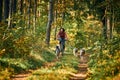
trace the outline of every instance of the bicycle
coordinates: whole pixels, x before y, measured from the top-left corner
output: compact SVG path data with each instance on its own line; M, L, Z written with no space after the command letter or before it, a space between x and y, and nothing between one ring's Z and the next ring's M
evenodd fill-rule
M63 56L65 48L64 42L61 41L60 44L60 51L62 56Z
M61 55L63 56L65 49L65 43L66 39L61 39L63 38L59 39L60 42L59 43Z

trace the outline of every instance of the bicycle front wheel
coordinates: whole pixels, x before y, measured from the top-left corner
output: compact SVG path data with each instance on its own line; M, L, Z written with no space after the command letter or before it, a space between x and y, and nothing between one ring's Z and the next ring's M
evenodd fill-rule
M60 45L60 49L63 56L64 53L65 45L62 43Z

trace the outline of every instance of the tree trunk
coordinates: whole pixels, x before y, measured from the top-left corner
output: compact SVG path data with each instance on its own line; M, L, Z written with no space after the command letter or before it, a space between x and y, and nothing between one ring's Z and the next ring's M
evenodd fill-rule
M28 5L29 3L28 8L28 30L30 27L30 10L31 4L31 0L28 0Z
M54 18L55 22L55 29L54 40L56 40L57 28L57 8L55 11L55 20Z
M34 32L35 34L36 22L36 17L37 5L37 0L35 0L34 3L34 21L33 22Z
M13 7L12 8L14 14L16 12L16 8L17 0L13 0Z
M115 22L115 12L113 7L112 18L112 24L111 33L113 33L113 30ZM114 36L111 34L110 38L112 38Z
M107 38L109 41L112 37L112 23L111 18L112 20L111 14L112 14L111 10L111 6L112 5L108 4L106 8L106 18L107 22L106 20L107 24ZM109 0L107 1L109 2Z
M62 3L63 7L62 18L62 26L64 24L65 14L65 0L63 0Z
M11 22L12 12L12 0L10 0L9 5L9 11L8 24L8 28L12 27L11 26Z
M109 41L111 34L110 36L111 32L110 29L111 31L111 23L110 25L111 21L111 16L110 14L111 12L109 3L106 10L106 14L107 26L107 38Z
M53 18L53 7L54 3L53 0L49 0L49 6L48 19L47 27L46 32L46 43L49 47L50 40L50 37L51 29Z
M3 5L3 0L0 0L0 23L2 20L2 7L3 9L2 5L3 7L2 3Z
M57 10L56 8L54 12L55 16L54 18L56 19L54 19L55 23L55 29L54 36L54 40L56 40L57 28ZM57 6L58 4L58 0L56 0L55 3Z
M104 15L102 20L103 26L103 34L104 40L107 40L107 30L106 17L106 11L105 9Z
M8 22L5 20L8 18L9 14L9 1L11 0L3 0L4 2L3 1L4 9L4 13L3 18L4 16L4 22Z
M20 13L23 14L23 4L24 0L21 0L20 3Z
M107 39L110 39L110 16L107 15L107 20L106 18L107 22Z
M37 17L41 17L40 16L41 11L39 10L37 10ZM38 5L41 4L41 0L38 0L37 3Z

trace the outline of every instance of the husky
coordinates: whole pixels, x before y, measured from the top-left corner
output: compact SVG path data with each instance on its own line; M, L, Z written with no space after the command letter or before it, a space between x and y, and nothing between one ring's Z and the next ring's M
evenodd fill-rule
M57 59L59 58L60 54L60 47L58 46L57 45L55 51Z
M74 48L73 51L73 55L77 57L78 55L78 48Z
M83 60L84 60L85 50L86 49L81 49L80 52L80 59Z

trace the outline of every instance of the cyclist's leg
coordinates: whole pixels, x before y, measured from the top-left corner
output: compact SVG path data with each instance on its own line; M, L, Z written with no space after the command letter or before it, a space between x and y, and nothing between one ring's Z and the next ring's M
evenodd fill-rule
M63 42L61 40L60 45L60 50L62 53L64 48L63 47Z
M59 40L60 51L62 51L62 46L63 42L62 44L63 40L62 38L57 39Z
M65 48L65 40L66 39L62 38L57 39L59 40L60 50L61 54L63 55Z
M61 46L62 52L61 50L63 56L64 53L65 47L65 39L63 37Z
M63 48L65 51L65 39L63 39Z

